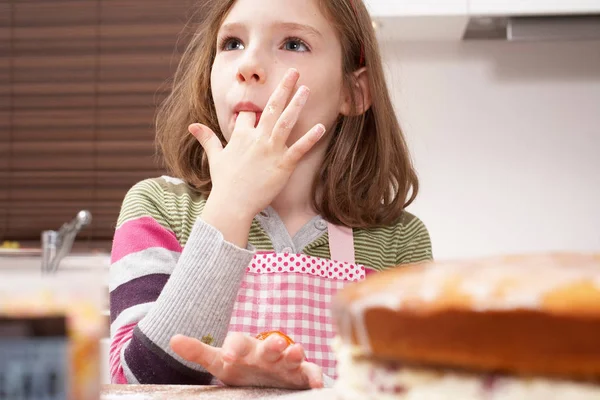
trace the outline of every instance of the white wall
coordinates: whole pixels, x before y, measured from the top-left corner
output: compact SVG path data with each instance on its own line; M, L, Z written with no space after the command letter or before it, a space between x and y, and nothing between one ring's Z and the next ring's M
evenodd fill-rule
M409 210L424 220L432 236L434 256L438 259L494 254L554 250L600 250L600 42L555 42L519 43L486 41L484 42L383 44L383 53L393 98L404 130L410 145L422 185L420 196Z

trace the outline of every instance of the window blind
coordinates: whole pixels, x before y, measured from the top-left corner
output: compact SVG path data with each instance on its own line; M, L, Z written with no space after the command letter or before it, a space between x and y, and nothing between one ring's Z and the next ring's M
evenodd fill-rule
M107 242L112 238L121 203L126 191L137 181L162 174L161 161L156 155L153 141L156 106L168 94L170 81L186 43L181 35L192 10L193 0L164 1L160 0L0 0L0 240L38 241L42 230L57 229L83 209L91 210L94 222L80 233L79 240Z

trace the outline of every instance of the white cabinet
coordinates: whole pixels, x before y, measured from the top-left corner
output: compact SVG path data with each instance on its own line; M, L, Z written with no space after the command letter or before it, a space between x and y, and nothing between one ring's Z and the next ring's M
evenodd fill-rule
M365 0L365 4L373 17L389 17L398 16L402 17L417 16L431 16L436 15L440 16L457 15L463 16L467 14L468 8L468 0Z
M600 0L469 0L469 13L474 16L521 16L544 15L560 15L577 14L600 13Z
M586 14L600 14L600 0L364 0L374 22L379 39L383 41L458 41L464 38L468 26L472 31L471 19L476 23L488 19L479 17L549 16L554 15L568 16ZM597 32L596 21L587 20L585 27L579 21L575 25L552 27L525 26L527 35L532 37L538 35L552 37L547 34L541 34L549 29L559 32L573 32L573 37L587 36L590 31ZM554 20L554 24L562 22ZM492 17L488 22L494 22Z
M365 0L366 5L376 25L378 36L383 40L460 40L465 30L468 20L468 0Z

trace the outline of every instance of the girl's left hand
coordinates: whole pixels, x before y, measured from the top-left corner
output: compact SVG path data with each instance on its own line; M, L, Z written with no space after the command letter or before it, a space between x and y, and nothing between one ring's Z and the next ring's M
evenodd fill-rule
M323 382L322 369L315 364L306 361L303 347L299 344L288 345L286 341L278 335L271 335L266 340L261 340L239 333L231 333L226 337L222 348L216 348L208 345L194 338L176 334L171 340L170 344L173 350L184 359L198 364L226 385L233 386L250 386L298 389L323 388Z

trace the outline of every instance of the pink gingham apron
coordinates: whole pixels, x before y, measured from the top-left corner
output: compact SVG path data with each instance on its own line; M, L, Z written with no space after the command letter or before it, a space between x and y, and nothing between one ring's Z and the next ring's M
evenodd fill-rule
M322 367L325 374L335 379L336 375L336 362L331 346L335 331L332 325L330 303L336 292L350 282L362 280L370 270L361 265L355 264L352 229L328 224L328 231L331 260L300 254L265 252L257 253L248 267L237 297L229 327L229 332L242 332L254 336L263 332L279 330L304 347L308 360Z

